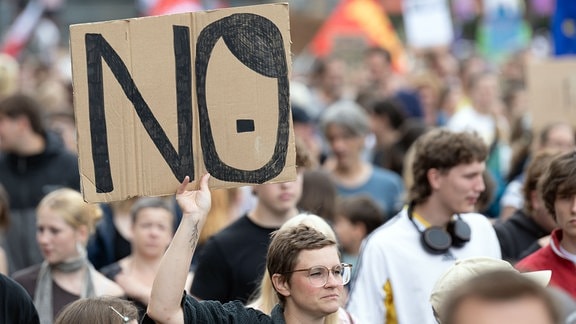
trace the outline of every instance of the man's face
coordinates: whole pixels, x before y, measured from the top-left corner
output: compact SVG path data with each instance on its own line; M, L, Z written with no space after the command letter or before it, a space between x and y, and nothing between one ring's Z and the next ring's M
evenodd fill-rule
M347 252L353 252L349 250L358 244L364 237L360 235L359 224L354 224L347 218L342 215L336 215L334 221L333 227L336 234L339 242L342 248Z
M461 164L454 167L447 171L431 170L431 183L433 190L433 196L437 196L442 206L451 214L473 212L476 204L481 193L485 190L485 186L483 178L483 173L485 169L485 162L473 162L468 164Z
M368 73L369 81L377 84L383 80L383 79L387 78L390 73L390 65L382 55L376 54L371 54L366 57L365 61L365 65Z
M571 195L557 197L554 203L555 214L557 223L559 228L563 230L564 237L573 240L571 241L576 241L576 193Z
M294 209L301 196L302 192L303 176L302 171L298 171L296 181L280 183L263 184L254 187L254 191L258 197L258 203L263 205L268 210L275 214L282 216Z
M497 101L499 91L498 90L498 83L496 77L487 75L482 77L477 82L472 90L472 94L471 95L473 103L473 107L478 111L483 114L489 114Z
M4 115L0 115L0 150L6 152L13 152L18 146L19 140L21 137L22 122L23 117L17 118L11 118Z
M565 153L575 149L576 146L573 129L567 125L558 125L550 130L545 143L543 143L543 148L546 149L558 150L562 153Z
M163 208L153 207L148 207L140 210L137 215L135 220L132 225L133 236L132 241L133 250L141 255L153 258L162 256L170 243L173 235L172 224L173 217L171 212Z
M333 154L336 159L338 165L346 167L349 167L356 164L361 157L362 149L363 151L365 137L354 134L351 131L344 127L339 125L331 124L326 129L326 133L325 135Z
M462 302L456 311L453 323L462 324L491 324L495 323L518 324L554 324L551 316L544 303L540 300L534 297L528 296L511 300L495 301L491 301L475 298L468 299Z

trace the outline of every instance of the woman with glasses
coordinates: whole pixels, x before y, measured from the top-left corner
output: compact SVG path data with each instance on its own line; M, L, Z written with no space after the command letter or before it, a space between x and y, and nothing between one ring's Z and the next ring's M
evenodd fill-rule
M221 323L285 323L324 324L327 316L338 311L344 292L344 286L349 280L350 268L346 265L341 264L336 242L314 228L302 224L285 231L279 231L274 234L268 250L266 266L279 301L269 316L258 310L247 308L241 303L236 301L223 304L212 301L198 301L182 292L191 259L198 240L199 234L210 208L211 200L208 185L209 175L204 175L200 182L200 190L192 191L185 190L190 181L187 176L177 191L177 200L183 214L180 225L162 261L154 283L148 307L148 313L142 323L193 323L208 322L216 324Z
M268 271L266 270L262 279L259 291L247 307L251 307L260 310L266 314L270 314L275 305L280 302L270 278ZM328 238L336 242L337 240L336 235L328 223L319 216L311 214L299 214L283 224L279 231L284 231L289 230L299 225L303 224L317 230L322 233ZM325 319L325 324L350 324L355 322L351 316L344 308L340 307L338 312L330 314ZM349 280L351 271L351 267L346 264L343 268L343 275L346 279L345 281ZM318 270L324 273L323 280L328 278L326 268ZM317 276L310 276L311 281L319 280ZM324 282L318 282L319 286L324 286ZM341 301L342 305L346 302L344 297Z

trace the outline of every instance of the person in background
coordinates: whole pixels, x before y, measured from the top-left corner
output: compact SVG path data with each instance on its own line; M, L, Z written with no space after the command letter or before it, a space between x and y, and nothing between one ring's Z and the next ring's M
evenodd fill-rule
M484 71L473 76L470 80L470 96L471 102L469 106L464 107L457 111L447 123L447 128L454 131L464 131L475 132L482 138L489 149L488 157L486 163L486 167L495 182L495 199L488 209L482 213L493 218L498 218L500 208L499 201L505 188L505 184L509 170L511 155L511 150L508 143L509 135L509 126L502 112L502 105L499 94L500 89L498 77L494 72Z
M270 315L273 309L280 301L273 285L268 271L266 270L259 287L258 293L255 295L247 306L257 309L269 315ZM314 229L324 234L327 238L337 242L337 238L335 233L327 222L319 216L311 214L300 214L292 218L282 225L282 226L277 232L289 230L302 224ZM344 308L339 308L338 312L327 315L324 324L353 324L354 321L349 313Z
M346 100L345 85L345 81L347 67L345 62L341 59L337 58L318 58L311 68L309 82L311 97L310 107L309 111L311 112L310 116L313 120L317 120L329 106L341 100Z
M37 215L37 242L42 252L44 259L42 263L19 271L13 274L13 278L24 287L33 299L38 312L41 323L52 323L57 314L68 304L80 298L106 295L121 296L125 293L119 286L95 270L88 260L86 255L85 246L89 235L94 228L96 220L101 216L101 211L98 205L86 203L80 193L72 189L65 188L54 191L44 197L38 206Z
M130 211L131 207L138 198L134 197L124 200L101 204L101 208L103 212L103 216L97 224L94 233L90 236L87 247L88 258L95 268L99 270L103 267L111 264L127 256L131 253L132 223Z
M508 262L503 260L485 257L472 257L458 260L449 268L442 275L436 282L430 297L430 302L435 316L439 323L442 324L441 319L445 317L446 306L445 308L446 301L456 288L464 284L469 280L479 275L495 271L509 271L513 273L521 273ZM547 286L550 280L551 275L551 271L547 270L521 274L532 280L539 285L543 287Z
M303 188L301 197L297 205L299 210L320 216L328 222L333 223L336 211L336 206L337 190L332 178L329 173L321 169L312 169L304 171L303 176Z
M212 301L199 301L188 295L183 296L180 290L186 279L190 262L197 242L199 233L205 221L207 213L210 208L210 192L208 188L209 175L205 174L200 181L200 190L188 191L189 177L185 178L178 189L176 198L183 213L182 221L161 263L160 269L155 280L147 313L143 323L229 323L270 323L303 324L324 323L327 316L338 311L345 284L349 281L350 270L348 266L341 264L336 243L317 230L302 224L285 231L280 231L273 235L266 257L266 266L280 302L272 311L270 316L252 308L247 308L241 303L236 301L223 304Z
M56 319L55 324L76 324L81 323L104 324L137 324L138 312L137 308L130 302L117 297L104 296L106 297L98 297L84 298L76 301L65 307Z
M137 305L140 320L145 313L153 283L161 259L173 236L173 222L174 214L172 209L164 199L156 197L151 198L141 197L134 204L131 209L132 227L131 253L126 257L99 270L109 279L114 281L124 290L126 297Z
M6 233L6 248L11 274L15 271L32 265L42 261L42 256L34 240L36 225L35 209L42 198L51 191L64 187L80 190L80 182L77 156L65 149L57 135L46 130L43 120L42 106L30 96L22 94L15 94L0 101L0 182L5 188L8 194L10 206L11 221Z
M204 245L198 257L198 261L191 288L191 294L199 299L214 300L224 302L239 300L245 303L254 292L265 269L266 250L269 244L270 234L277 229L287 220L299 213L296 206L301 197L303 172L312 165L307 152L300 142L296 142L296 164L298 170L296 180L291 182L263 184L253 187L253 192L258 198L256 206L246 214L210 238Z
M0 274L0 323L36 324L40 323L37 311L30 296L22 286L9 277L3 274Z
M360 248L363 241L368 236L377 228L382 225L385 218L377 204L369 196L357 196L355 197L343 197L337 203L337 211L334 225L334 229L338 237L342 253L341 257L344 263L352 264L353 278L356 272L355 268L360 252Z
M392 171L377 167L368 162L363 156L366 138L370 131L368 115L363 109L353 102L341 102L330 107L323 115L320 122L320 126L326 139L330 146L332 157L332 163L325 163L325 167L332 175L338 191L338 195L343 197L367 194L379 205L386 215L393 215L401 208L404 189L401 177Z
M389 98L393 98L401 102L407 117L422 119L424 115L423 109L417 93L414 89L410 87L404 77L394 71L392 65L392 58L389 50L376 46L367 49L364 54L364 60L363 64L366 71L367 77L366 83L360 86L358 97L363 99L360 101L375 101Z
M547 269L552 270L552 277L550 285L564 290L576 300L576 273L575 269L576 265L576 150L558 156L550 162L549 167L539 180L539 186L546 209L554 218L558 227L552 231L550 244L540 249L519 261L515 267L522 271L534 271Z
M555 122L547 125L540 131L538 142L532 153L534 154L544 150L556 150L560 152L568 152L576 149L576 132L572 125L565 122ZM531 158L530 153L522 158L515 158L524 161L516 163L521 165L521 171L506 187L500 202L501 208L500 220L504 221L508 218L516 211L523 208L525 201L522 193L523 183L525 179L525 167L529 162Z
M547 211L537 186L539 180L550 164L551 160L559 154L555 151L542 151L533 158L526 171L523 190L523 196L525 203L523 208L517 211L509 218L503 222L495 224L495 230L499 240L503 259L514 263L549 243L549 235L556 226L553 216Z
M544 287L530 279L518 273L507 270L496 270L480 274L460 284L447 296L440 320L440 324L490 324L495 323L518 324L563 324L561 314L553 298Z
M373 232L363 246L358 264L357 275L354 279L347 308L362 323L407 323L434 324L435 320L428 300L434 284L444 271L461 258L477 256L500 258L500 248L492 225L483 215L474 213L479 196L485 188L483 176L487 154L487 147L479 136L466 132L453 132L443 129L429 131L416 141L412 170L414 182L409 192L408 206L386 224Z
M399 101L392 99L385 99L373 103L368 110L370 119L371 131L375 135L376 143L372 155L372 163L377 166L393 171L399 174L401 173L401 169L396 168L396 165L392 159L392 151L395 145L400 139L402 135L401 128L406 119L405 113Z
M319 164L325 158L322 146L322 139L317 129L316 120L312 119L306 109L295 103L291 103L291 109L294 132L294 135L306 148L309 153L314 164Z
M241 188L228 188L226 189L217 189L211 190L212 204L205 224L201 232L195 254L192 261L191 270L192 274L194 273L198 264L198 257L208 239L222 230L232 223L238 216L238 210L240 202Z

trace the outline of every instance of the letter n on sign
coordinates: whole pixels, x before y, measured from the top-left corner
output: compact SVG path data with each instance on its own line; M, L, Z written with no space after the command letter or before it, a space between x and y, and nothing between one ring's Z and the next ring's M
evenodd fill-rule
M296 177L294 139L289 104L290 42L287 4L271 4L200 12L73 25L70 29L75 111L78 131L78 145L82 190L85 200L95 202L122 200L134 196L155 196L173 194L179 182L187 175L196 180L205 172L211 172L211 188L221 188L249 184L290 181Z

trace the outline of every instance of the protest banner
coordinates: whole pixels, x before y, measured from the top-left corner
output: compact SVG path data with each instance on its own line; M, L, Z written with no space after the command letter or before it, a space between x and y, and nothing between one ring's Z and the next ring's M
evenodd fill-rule
M294 140L289 101L290 45L288 4L270 4L208 11L73 25L69 29L73 72L74 104L78 133L78 147L82 190L85 200L92 202L121 200L134 196L155 196L172 194L187 174L195 181L207 171L211 174L210 188L218 188L294 180L296 175Z
M527 100L532 127L537 135L543 127L551 123L562 121L569 122L576 128L576 76L574 72L576 69L576 59L565 57L566 58L549 59L541 61L536 61L528 65L527 70Z

